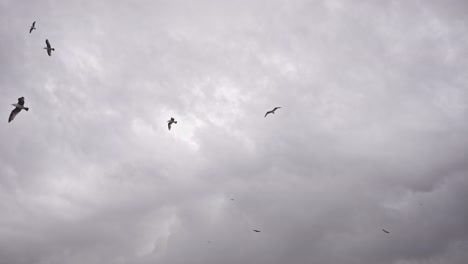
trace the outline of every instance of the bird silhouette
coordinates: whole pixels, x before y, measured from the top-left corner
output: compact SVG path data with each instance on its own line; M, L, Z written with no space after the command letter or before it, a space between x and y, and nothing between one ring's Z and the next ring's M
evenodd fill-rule
M177 124L177 120L176 122L175 120L172 116L171 118L168 122L167 120L168 124L168 128L170 131L171 128L171 126L174 122L174 124Z
M25 100L24 102L24 97L20 97L19 99L18 97L18 103L16 104L11 104L16 107L12 110L12 111L9 117L8 123L9 122L13 121L16 116L20 111L24 109L24 110L28 111L30 109L26 107L24 107Z
M255 232L260 232L262 231L256 230L252 230Z
M31 33L35 28L36 30L35 25L36 21L34 21L30 28L29 33Z
M264 116L265 118L268 114L272 113L270 114L274 114L277 109L281 108L282 107L275 107L273 110L266 112L265 116Z
M387 234L390 233L390 232L384 229L382 229L383 232Z
M51 47L50 43L49 42L47 38L46 41L46 45L48 46L43 48L46 49L49 56L51 56L51 51L55 51L55 49Z

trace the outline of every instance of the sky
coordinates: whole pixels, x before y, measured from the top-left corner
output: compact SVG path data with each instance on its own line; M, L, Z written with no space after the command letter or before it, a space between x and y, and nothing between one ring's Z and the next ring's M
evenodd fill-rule
M461 0L362 1L340 0L136 0L0 0L0 117L0 200L0 264L211 264L305 264L468 264L468 38L468 2ZM11 123L6 122L15 102L23 95L29 111L21 111ZM47 38L55 49L50 58L43 48ZM178 121L169 132L167 122L172 116ZM265 118L264 113L278 106L283 107ZM37 29L28 33L33 20Z

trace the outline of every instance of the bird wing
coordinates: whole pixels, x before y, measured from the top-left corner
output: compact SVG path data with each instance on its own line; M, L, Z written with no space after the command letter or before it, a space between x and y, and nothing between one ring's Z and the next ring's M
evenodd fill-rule
M9 122L13 121L16 116L21 110L20 108L17 108L13 109L9 117L8 123Z
M36 21L34 21L32 25L32 27L36 27L35 26Z
M169 122L168 123L168 128L170 131L171 128L171 124L173 123Z
M24 102L24 97L20 97L19 99L18 97L18 104L22 106L24 105L25 101Z
M276 107L272 110L274 111L282 107Z
M48 49L52 48L51 47L50 43L49 42L47 38L46 40L46 44Z
M264 117L265 117L269 114L273 112L272 111L268 111L268 113L267 111Z
M50 57L51 55L51 49L47 49L47 52Z

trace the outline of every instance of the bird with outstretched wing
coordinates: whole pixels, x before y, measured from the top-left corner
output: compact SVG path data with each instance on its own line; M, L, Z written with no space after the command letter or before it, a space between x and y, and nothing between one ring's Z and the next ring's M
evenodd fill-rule
M19 99L18 97L18 103L16 104L11 104L15 107L10 114L8 121L9 122L13 121L16 116L20 111L24 109L24 110L28 111L30 109L26 107L24 107L25 100L24 102L24 97L20 97Z
M36 30L35 25L36 21L34 21L30 28L29 33L31 33L35 28Z
M275 111L280 108L282 107L275 107L273 110L266 112L265 116L263 117L265 117L269 114L275 114Z
M48 39L46 39L46 47L43 49L46 49L49 56L51 56L51 51L55 51L55 49L51 47L50 42L49 43Z
M177 120L176 122L175 120L172 116L171 118L168 122L167 120L168 124L168 129L170 130L171 129L171 125L173 124L177 124Z

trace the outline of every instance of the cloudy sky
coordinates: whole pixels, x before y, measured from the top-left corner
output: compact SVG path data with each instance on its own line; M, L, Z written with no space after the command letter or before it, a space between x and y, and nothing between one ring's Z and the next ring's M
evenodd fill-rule
M413 264L423 263L468 264L468 3L464 0L359 1L345 0L94 0L0 0L0 112L3 119L0 130L0 264L188 264L251 264ZM21 112L12 123L6 122L15 102L23 95L30 110ZM43 48L47 37L56 50L50 58ZM170 132L166 126L170 116L179 121ZM264 113L277 105L283 107L264 119ZM29 34L29 27L34 20L38 29Z

